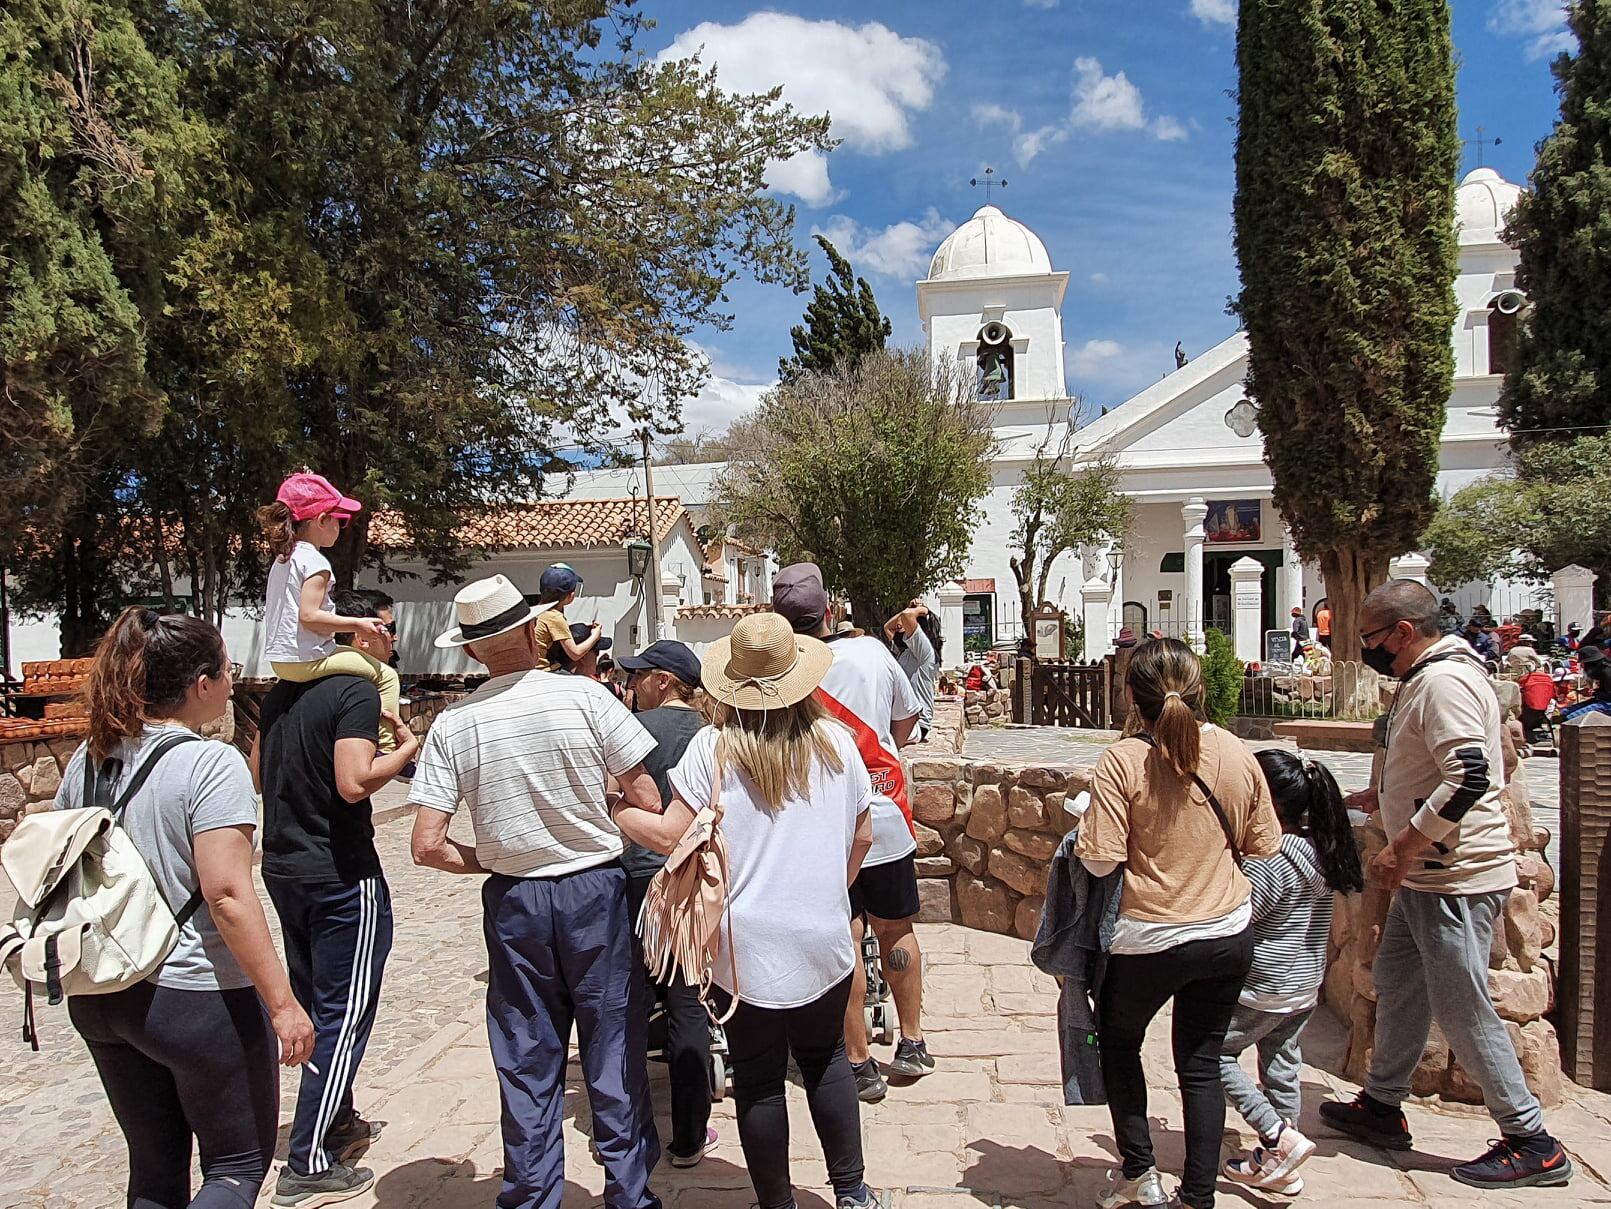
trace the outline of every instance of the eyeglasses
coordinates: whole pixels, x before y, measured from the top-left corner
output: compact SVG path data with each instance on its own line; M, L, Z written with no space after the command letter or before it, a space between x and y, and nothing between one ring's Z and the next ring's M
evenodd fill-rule
M1362 644L1367 643L1372 639L1378 635L1384 634L1396 628L1398 621L1386 625L1370 631L1361 633L1360 638Z
M396 638L398 631L396 622L377 622L377 628L391 637Z
M231 679L240 679L243 674L243 665L237 662L232 662L228 665Z

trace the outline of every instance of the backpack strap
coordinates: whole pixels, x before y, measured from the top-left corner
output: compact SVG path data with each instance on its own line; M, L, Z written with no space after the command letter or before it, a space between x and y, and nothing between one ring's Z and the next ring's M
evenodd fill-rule
M142 788L162 757L179 745L201 741L201 737L189 732L181 734L170 734L160 739L132 776L115 802L105 806L120 824L123 811L135 794ZM99 775L95 775L87 746L85 752L86 781L85 802L99 806L108 798L120 762L109 759L103 763ZM176 925L181 931L199 909L205 898L199 886L175 914Z
M1244 857L1236 840L1234 829L1222 805L1210 787L1197 773L1190 774L1192 780L1205 797L1220 824L1235 865L1240 870L1244 864ZM1156 748L1156 742L1152 735L1141 731L1135 737L1150 747Z

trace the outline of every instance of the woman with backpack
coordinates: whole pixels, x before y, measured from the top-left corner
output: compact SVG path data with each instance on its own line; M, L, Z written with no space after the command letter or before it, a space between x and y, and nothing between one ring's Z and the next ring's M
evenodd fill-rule
M86 1042L129 1148L128 1205L145 1209L247 1209L254 1204L275 1150L279 1102L278 1063L300 1065L312 1051L314 1027L295 999L270 935L252 873L256 802L247 762L229 743L200 741L196 732L229 709L232 687L228 654L219 631L200 619L129 607L119 616L98 647L87 688L90 735L68 763L54 805L65 810L128 797L119 820L178 919L196 894L202 900L179 929L179 940L160 968L142 982L113 993L69 997L69 1017ZM199 1149L203 1184L193 1198L190 1185L192 1148Z
M842 1036L856 952L852 939L848 888L872 843L869 775L851 735L813 696L833 658L825 643L799 634L777 613L741 618L730 637L711 644L704 655L701 679L716 708L715 724L695 734L670 777L675 796L662 817L637 810L616 815L628 837L669 852L705 807L717 808L728 857L726 907L710 972L715 1007L734 1007L727 1029L740 1140L760 1209L793 1209L785 1080L791 1054L801 1072L814 1125L825 1154L838 1209L862 1209L876 1203L865 1181L858 1100ZM654 949L651 923L645 941Z
M1165 1004L1173 1000L1173 1049L1184 1109L1187 1158L1178 1199L1191 1209L1212 1209L1226 1109L1219 1076L1221 1050L1253 957L1250 884L1240 868L1244 857L1270 857L1280 852L1281 830L1263 773L1249 750L1236 736L1204 721L1204 683L1197 655L1176 639L1159 639L1138 647L1126 674L1133 705L1124 738L1104 751L1093 774L1090 806L1082 818L1075 853L1096 877L1124 867L1123 887L1099 1004L1101 1064L1123 1168L1098 1202L1106 1209L1132 1204L1147 1206L1170 1204L1154 1161L1140 1048L1148 1025Z

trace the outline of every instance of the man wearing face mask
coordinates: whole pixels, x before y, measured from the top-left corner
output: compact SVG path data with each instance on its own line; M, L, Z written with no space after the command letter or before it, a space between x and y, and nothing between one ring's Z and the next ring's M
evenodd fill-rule
M1566 1184L1573 1173L1572 1162L1545 1128L1541 1107L1527 1085L1506 1028L1492 1005L1487 978L1493 930L1517 881L1515 855L1500 797L1504 784L1499 705L1480 661L1461 637L1440 633L1437 599L1423 586L1411 580L1392 580L1370 593L1361 609L1362 660L1400 683L1388 721L1385 753L1377 785L1348 796L1348 806L1379 814L1390 843L1370 864L1369 880L1394 892L1372 973L1378 1001L1373 1055L1365 1088L1352 1103L1325 1103L1321 1119L1346 1134L1385 1148L1407 1150L1413 1144L1402 1107L1434 1019L1482 1095L1503 1136L1486 1154L1452 1169L1454 1180L1483 1189Z

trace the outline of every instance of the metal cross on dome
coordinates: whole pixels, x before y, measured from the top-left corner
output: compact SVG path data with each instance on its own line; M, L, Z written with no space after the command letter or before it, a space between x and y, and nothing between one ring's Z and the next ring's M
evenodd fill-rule
M994 179L995 169L991 166L987 166L984 170L984 178L982 182L978 177L970 178L970 186L977 187L982 183L986 192L986 205L990 204L992 188L997 187L1005 189L1009 182L1004 178L998 181Z
M1258 407L1248 399L1243 398L1224 414L1224 422L1238 436L1244 438L1251 437L1257 428Z

